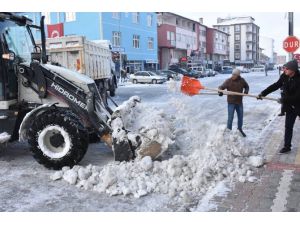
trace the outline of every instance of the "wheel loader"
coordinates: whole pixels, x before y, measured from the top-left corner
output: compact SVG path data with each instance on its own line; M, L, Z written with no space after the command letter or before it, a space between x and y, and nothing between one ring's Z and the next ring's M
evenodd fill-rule
M38 162L48 168L59 169L65 166L74 166L83 158L88 148L90 134L96 134L98 138L112 148L115 160L120 161L128 161L133 159L136 155L137 150L141 148L147 154L153 150L157 156L160 148L158 143L149 141L146 146L141 135L130 135L130 131L126 130L122 118L122 113L118 110L113 111L99 93L94 80L86 76L59 66L53 65L49 62L46 50L46 43L44 24L44 17L42 17L39 25L33 24L31 20L26 17L10 13L0 13L0 38L1 42L0 53L0 134L5 134L9 141L19 140L28 142L34 157ZM34 39L33 31L41 33L41 46L37 45ZM138 103L139 98L132 98L130 103L133 108Z

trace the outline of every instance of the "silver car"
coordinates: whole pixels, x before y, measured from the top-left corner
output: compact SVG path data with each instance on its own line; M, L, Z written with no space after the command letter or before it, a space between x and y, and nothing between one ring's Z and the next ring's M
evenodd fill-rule
M149 71L140 71L133 74L131 74L130 77L130 81L135 84L138 83L153 83L151 84L164 83L166 80L166 78L158 75L153 72Z

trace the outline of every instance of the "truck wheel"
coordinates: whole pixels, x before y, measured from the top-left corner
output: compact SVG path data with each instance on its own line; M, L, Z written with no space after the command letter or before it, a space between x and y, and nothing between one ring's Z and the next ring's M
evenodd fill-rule
M56 109L51 109L40 114L33 122L31 127L28 131L29 140L28 141L31 146L31 150L35 159L41 164L48 168L55 169L60 169L65 166L69 166L71 167L81 161L87 151L89 140L89 134L82 124L81 121L75 114L68 110Z
M157 80L153 79L155 80L152 80L152 84L157 84Z

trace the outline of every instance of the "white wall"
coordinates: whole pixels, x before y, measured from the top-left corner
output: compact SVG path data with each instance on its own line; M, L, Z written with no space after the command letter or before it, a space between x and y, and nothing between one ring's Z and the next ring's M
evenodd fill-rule
M260 36L259 42L260 42L259 44L260 48L263 48L263 54L267 55L270 59L270 63L273 63L274 61L273 57L274 55L274 39L268 37Z
M234 26L230 26L229 29L229 35L230 33L229 40L229 56L230 62L234 62L235 61L234 56Z
M247 38L246 31L246 25L241 25L241 61L246 60L247 58L246 52L247 48L246 42Z

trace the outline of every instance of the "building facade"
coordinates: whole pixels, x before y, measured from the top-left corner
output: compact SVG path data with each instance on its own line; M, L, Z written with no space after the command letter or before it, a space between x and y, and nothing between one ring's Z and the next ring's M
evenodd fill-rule
M207 59L208 67L211 68L219 67L223 66L223 64L224 60L228 60L229 58L229 34L227 33L214 28L207 28Z
M230 35L229 42L229 59L231 64L240 65L250 68L259 62L259 27L254 22L254 18L250 17L236 17L232 18L223 18L225 19L219 18L217 20L217 25L213 25L213 27L229 34Z
M173 64L177 64L181 62L181 60L186 59L192 55L194 51L199 51L199 43L198 39L199 33L199 29L198 22L192 20L172 13L166 12L157 13L157 24L158 42L158 46L159 58L161 69L167 69L169 65Z
M100 40L109 40L112 46L112 50L121 53L122 58L121 63L122 67L131 72L144 69L155 70L158 66L157 43L157 14L150 12L67 12L45 12L41 13L23 13L35 21L39 21L42 14L45 15L45 25L63 24L63 35L80 35L84 36L89 40L95 41ZM120 66L119 61L116 61L116 68L118 72ZM51 38L51 34L46 34Z
M286 63L287 61L287 57L284 55L277 55L277 64L282 65Z

